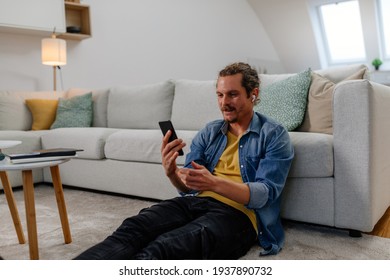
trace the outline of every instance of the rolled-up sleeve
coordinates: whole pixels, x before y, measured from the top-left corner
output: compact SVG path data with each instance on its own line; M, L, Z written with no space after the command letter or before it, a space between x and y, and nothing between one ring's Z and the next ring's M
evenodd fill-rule
M262 183L252 182L254 183L247 183L248 186L250 191L250 198L249 202L246 206L250 209L255 209L263 207L267 202L268 201L269 193L269 189Z

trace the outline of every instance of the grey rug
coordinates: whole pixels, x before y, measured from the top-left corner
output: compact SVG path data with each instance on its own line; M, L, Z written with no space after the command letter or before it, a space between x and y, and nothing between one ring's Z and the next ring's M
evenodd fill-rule
M73 240L72 244L64 244L63 235L55 199L53 188L47 185L38 185L35 189L35 197L40 259L49 260L66 260L71 259L86 249L102 240L114 231L125 218L131 215L137 214L139 210L156 202L68 188L64 189L71 231ZM351 260L390 260L390 239L363 234L363 238L351 238L346 231L325 227L285 221L286 241L284 249L277 256L258 257L259 247L254 246L243 259L252 260L260 259L269 260L281 259L286 260L334 260L338 259ZM19 245L17 238L4 194L0 193L0 255L5 259L20 260L29 259L28 244ZM20 188L14 191L17 202L23 229L27 238L23 192Z

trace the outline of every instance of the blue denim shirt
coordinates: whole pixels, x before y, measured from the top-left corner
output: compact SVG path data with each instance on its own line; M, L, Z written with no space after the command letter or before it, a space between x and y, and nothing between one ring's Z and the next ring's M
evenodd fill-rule
M281 249L284 243L284 232L280 218L280 209L281 195L291 164L294 154L293 146L288 133L284 127L273 120L265 116L255 112L248 129L241 137L239 143L239 163L241 170L241 175L244 183L248 185L250 192L250 199L246 207L255 211L258 225L258 238L259 244L263 249L260 253L261 255L272 254L277 254ZM186 157L185 167L191 168L191 161L195 161L199 164L203 165L212 173L227 144L227 139L228 123L222 120L216 120L206 125L195 137L192 142L190 150ZM197 195L196 191L189 193L181 193L181 195Z

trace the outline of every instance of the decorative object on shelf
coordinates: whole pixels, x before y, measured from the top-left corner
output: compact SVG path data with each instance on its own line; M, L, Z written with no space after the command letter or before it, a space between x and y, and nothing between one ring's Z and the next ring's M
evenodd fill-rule
M56 70L58 66L66 65L67 61L66 50L66 40L56 38L55 31L54 28L51 38L42 39L42 49L41 47L42 55L42 64L47 65L53 66L53 90L56 91Z
M77 26L68 26L66 30L67 30L68 33L81 33L81 27Z
M382 65L382 61L378 58L375 58L372 62L373 67L374 65L375 70L379 70L380 66Z

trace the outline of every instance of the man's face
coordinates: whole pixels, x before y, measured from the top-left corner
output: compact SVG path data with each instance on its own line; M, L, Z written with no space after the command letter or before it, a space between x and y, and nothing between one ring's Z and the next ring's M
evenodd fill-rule
M234 123L238 122L244 118L249 116L250 117L252 116L253 106L252 98L248 97L245 88L241 84L242 74L236 74L231 76L219 77L217 83L217 90L218 104L221 111L223 115L224 120L230 123Z

